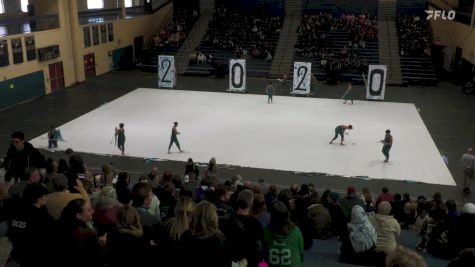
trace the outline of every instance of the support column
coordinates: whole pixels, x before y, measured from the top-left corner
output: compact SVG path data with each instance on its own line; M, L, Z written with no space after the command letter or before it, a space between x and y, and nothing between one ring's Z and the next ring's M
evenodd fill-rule
M120 10L120 17L118 18L122 19L125 19L126 17L126 13L125 4L124 0L119 0L118 2Z

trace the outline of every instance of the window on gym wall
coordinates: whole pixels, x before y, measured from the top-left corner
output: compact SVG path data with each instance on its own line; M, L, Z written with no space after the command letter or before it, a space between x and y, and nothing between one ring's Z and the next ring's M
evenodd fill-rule
M104 0L87 0L87 8L90 9L100 9L104 8Z
M28 0L21 0L21 11L27 13L28 11Z
M125 7L128 8L133 6L132 0L124 0Z
M5 12L3 0L0 0L0 14L6 13Z

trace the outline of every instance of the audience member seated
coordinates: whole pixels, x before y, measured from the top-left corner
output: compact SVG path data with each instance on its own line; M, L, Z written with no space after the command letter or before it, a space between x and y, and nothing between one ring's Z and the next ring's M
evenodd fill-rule
M129 188L130 181L130 177L128 173L126 172L120 172L118 176L117 182L115 185L116 192L118 201L122 204L125 205L130 204L131 200L131 194Z
M356 193L356 189L353 187L348 187L347 190L347 196L346 196L340 201L341 205L341 207L348 221L350 220L352 212L352 208L357 205L362 206L360 207L365 207L365 205L364 201L357 197Z
M452 245L455 247L456 252L459 252L467 248L475 248L475 228L473 227L475 224L475 205L472 203L465 203L462 209L461 214L458 218L455 225L454 230L452 234L452 238L454 238Z
M327 208L323 206L317 198L313 198L312 203L308 208L308 218L306 226L307 231L310 238L315 239L320 239L324 240L328 239L332 236L331 229L331 225L332 221L330 213Z
M250 14L242 13L237 10L220 7L209 25L207 33L205 38L210 46L214 46L215 48L234 52L237 58L247 58L249 55L253 58L265 59L271 62L274 48L268 43L268 39L279 35L283 22L281 17L270 17L260 11L255 11Z
M259 221L254 217L250 215L250 213L253 202L254 195L252 191L248 189L245 189L238 193L237 204L237 211L227 219L220 220L220 229L226 237L231 255L231 259L237 262L244 258L248 261L249 266L257 266L263 257L262 250L263 228Z
M16 200L20 200L23 196L23 192L27 185L37 183L41 182L40 181L41 177L40 173L38 169L34 167L29 167L27 168L26 168L24 173L21 177L19 182L11 186L9 190L9 194L12 199Z
M161 254L161 263L163 263L163 266L174 266L178 260L181 256L179 248L179 242L184 232L189 231L192 217L192 215L196 207L196 206L191 197L185 197L179 199L175 207L174 213L174 217L166 221L161 233L160 237L159 250Z
M108 232L113 228L114 228L117 220L117 214L122 205L119 203L115 189L111 186L104 186L101 191L95 202L94 209L95 210L93 216L98 235L100 236Z
M107 235L107 238L105 251L107 266L113 267L132 266L147 266L152 258L148 252L149 242L144 238L143 228L137 210L129 205L125 205L117 210L116 221L113 228L110 229Z
M169 23L162 28L159 33L154 35L150 40L150 45L152 49L162 51L167 47L180 47L181 45L187 37L198 17L192 16L189 10L178 10L174 15L172 19Z
M351 220L345 232L339 238L342 243L340 250L340 254L339 258L340 262L351 264L373 266L382 266L386 255L384 253L376 252L376 244L378 237L375 228L370 222L366 213L361 205L356 205L352 208L351 215Z
M132 193L131 192L132 205L137 211L139 215L143 228L144 233L144 237L150 242L155 243L158 239L160 228L160 223L159 219L151 214L147 210L151 203L153 197L153 193L150 184L142 182L139 182L133 186Z
M401 230L399 223L395 220L393 216L389 215L391 212L391 205L388 201L383 201L379 203L377 209L377 213L372 215L369 219L372 224L375 228L377 233L377 239L376 250L381 251L387 254L391 253L396 249L397 245L397 240L400 236Z
M401 246L398 246L395 251L388 255L386 259L386 267L428 267L427 263L425 262L424 258L415 252L409 249L405 248Z
M58 235L58 239L53 250L58 257L48 259L52 261L57 261L58 266L64 266L65 262L68 266L77 267L89 266L94 267L104 266L103 258L101 253L102 249L101 247L105 242L105 236L98 238L95 231L92 227L92 218L93 210L89 201L80 198L70 201L63 210L58 221L59 228Z
M263 229L263 237L264 253L266 261L271 265L268 266L303 266L304 240L299 228L290 219L290 214L285 204L279 201L275 201L271 209L271 223ZM280 257L282 251L288 251L288 257ZM252 267L257 265L248 265Z
M385 201L391 203L394 201L394 197L393 194L390 193L388 188L387 187L383 187L382 189L382 193L380 194L376 200L376 206L378 206L381 201Z
M80 193L72 193L67 190L68 186L68 181L67 177L63 174L59 173L51 176L51 181L55 192L51 193L47 195L47 202L46 206L49 213L55 220L59 219L63 210L68 204L71 201L77 199L88 199L88 194L84 188L82 181L78 180L76 190Z
M214 267L231 266L232 260L228 255L230 254L226 252L226 243L227 241L224 234L219 229L218 218L215 205L207 201L202 201L197 205L195 210L194 210L189 230L185 231L182 235L179 242L179 250L187 253L186 257L181 257L177 258L176 266L203 266Z
M459 255L459 256L451 260L447 266L448 267L458 267L475 266L475 248L469 248L462 250Z

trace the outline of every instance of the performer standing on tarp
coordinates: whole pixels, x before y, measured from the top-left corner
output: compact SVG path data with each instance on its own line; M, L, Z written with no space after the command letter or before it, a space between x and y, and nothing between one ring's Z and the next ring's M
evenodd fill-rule
M389 152L392 146L393 140L393 138L391 134L390 133L390 129L386 130L386 134L384 140L381 140L381 141L384 145L383 144L382 152L385 156L387 158L383 161L387 163L389 159Z
M344 99L344 103L345 105L347 101L350 100L352 105L353 105L352 87L352 83L350 80L348 83L348 87L344 94L343 93L342 99Z
M272 103L273 101L274 88L273 83L269 81L267 86L266 89L266 93L268 97L268 104Z
M330 144L332 144L332 142L338 138L338 135L340 135L341 139L340 145L344 145L344 133L346 129L351 130L353 129L352 125L347 125L349 126L344 125L340 125L335 128L335 134L334 138L330 141Z
M51 150L58 147L59 132L55 127L54 125L51 125L47 135L48 139L48 148Z
M181 133L177 131L178 122L174 122L174 125L172 129L170 144L169 143L168 153L170 153L170 150L174 142L178 148L180 152L183 152L180 147L180 145L177 138L177 135Z
M120 123L118 129L116 126L115 131L115 135L116 143L123 156L125 153L125 134L124 123Z

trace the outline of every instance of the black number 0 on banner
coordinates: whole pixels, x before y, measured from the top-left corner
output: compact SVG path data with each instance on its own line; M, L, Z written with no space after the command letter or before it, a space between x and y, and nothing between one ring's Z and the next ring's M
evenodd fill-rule
M373 69L368 78L369 80L369 92L371 96L379 96L382 94L384 78L384 70L380 69ZM374 88L374 83L372 82L376 79L380 80L379 84L379 88Z
M234 88L241 88L243 85L244 75L244 71L243 67L240 63L236 63L232 65L231 74L231 82ZM237 75L236 72L237 72L236 68L238 68L240 69L238 77L235 76ZM239 82L236 82L236 78L240 78L239 79Z
M297 78L301 78L300 81L295 90L306 90L305 88L301 88L301 86L304 81L308 71L308 68L305 66L300 66L297 71ZM303 75L301 75L301 71L303 68Z
M171 63L169 59L164 59L161 64L161 68L164 69L166 69L164 75L162 77L162 82L167 83L171 83L171 81L170 80L166 80L166 77L170 69L171 65ZM169 63L166 65L165 67L165 63Z

